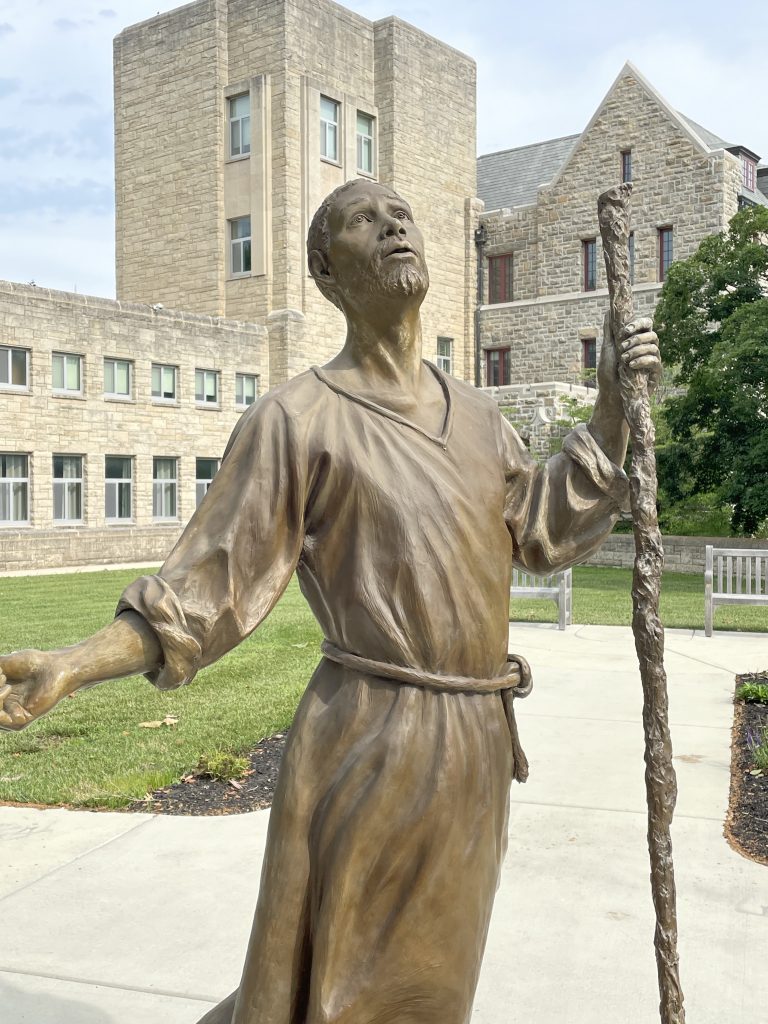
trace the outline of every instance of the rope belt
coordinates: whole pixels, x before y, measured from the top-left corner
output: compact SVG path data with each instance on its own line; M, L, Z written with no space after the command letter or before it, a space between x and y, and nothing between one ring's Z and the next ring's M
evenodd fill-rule
M520 783L525 782L528 776L528 762L520 744L513 706L514 699L526 698L532 690L532 678L530 668L526 660L519 655L508 655L505 674L487 679L436 674L366 658L341 649L326 638L321 645L322 653L327 659L359 672L440 692L483 694L500 693L512 742L513 762L513 778Z

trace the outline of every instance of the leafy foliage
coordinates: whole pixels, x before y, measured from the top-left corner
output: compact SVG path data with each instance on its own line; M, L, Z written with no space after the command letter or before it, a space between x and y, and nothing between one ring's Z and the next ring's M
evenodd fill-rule
M768 683L750 682L745 682L736 690L736 697L746 703L752 703L768 705Z
M706 493L731 509L730 526L733 533L756 534L768 525L768 296L768 207L750 207L735 215L727 232L705 238L692 258L671 265L654 318L665 363L675 366L674 385L684 390L665 401L664 418L670 435L660 447L659 474L664 496L672 504Z

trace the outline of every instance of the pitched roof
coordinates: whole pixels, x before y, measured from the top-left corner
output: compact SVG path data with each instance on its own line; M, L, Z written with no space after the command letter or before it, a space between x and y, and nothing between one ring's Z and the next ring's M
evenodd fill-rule
M536 203L538 187L551 181L569 155L580 135L569 136L479 156L477 163L477 194L484 202L487 211Z
M692 129L711 150L723 149L732 150L742 148L736 143L730 143L705 128L683 114L679 114ZM758 205L768 205L768 199L760 187L760 182L758 181L758 187L754 190L749 190L742 185L739 191L740 196L749 201ZM765 167L762 161L758 166Z

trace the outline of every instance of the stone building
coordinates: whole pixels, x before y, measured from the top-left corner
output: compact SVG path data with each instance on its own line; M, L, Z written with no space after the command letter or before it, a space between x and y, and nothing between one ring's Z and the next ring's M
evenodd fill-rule
M691 256L705 236L723 230L742 203L768 204L768 167L758 165L759 156L743 145L732 145L676 112L629 62L619 75L583 133L479 157L478 194L486 206L482 215L484 291L479 310L482 382L490 386L530 385L536 382L583 382L596 365L608 295L595 206L598 194L621 180L633 181L633 233L630 252L637 315L652 315L669 262Z
M342 314L321 297L306 269L305 243L310 220L319 203L334 187L355 176L382 180L408 198L427 239L441 248L431 253L431 290L424 309L425 353L462 378L472 376L474 295L474 251L467 245L476 179L475 64L470 58L394 17L372 22L328 0L200 0L123 30L114 41L117 298L265 324L269 332L270 386L332 356L345 340Z
M164 558L210 483L236 420L254 399L268 367L268 332L260 326L0 281L0 571L94 563L131 563Z

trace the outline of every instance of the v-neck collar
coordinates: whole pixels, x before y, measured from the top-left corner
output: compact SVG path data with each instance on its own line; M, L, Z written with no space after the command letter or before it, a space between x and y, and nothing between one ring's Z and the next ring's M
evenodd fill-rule
M433 434L416 423L388 408L352 392L330 379L319 366L313 366L312 370L318 378L332 390L341 395L392 420L410 428L445 449L450 435L453 421L453 406L450 388L445 375L439 368L427 360L421 361L430 369L440 385L446 402L446 410L441 433L437 435Z

